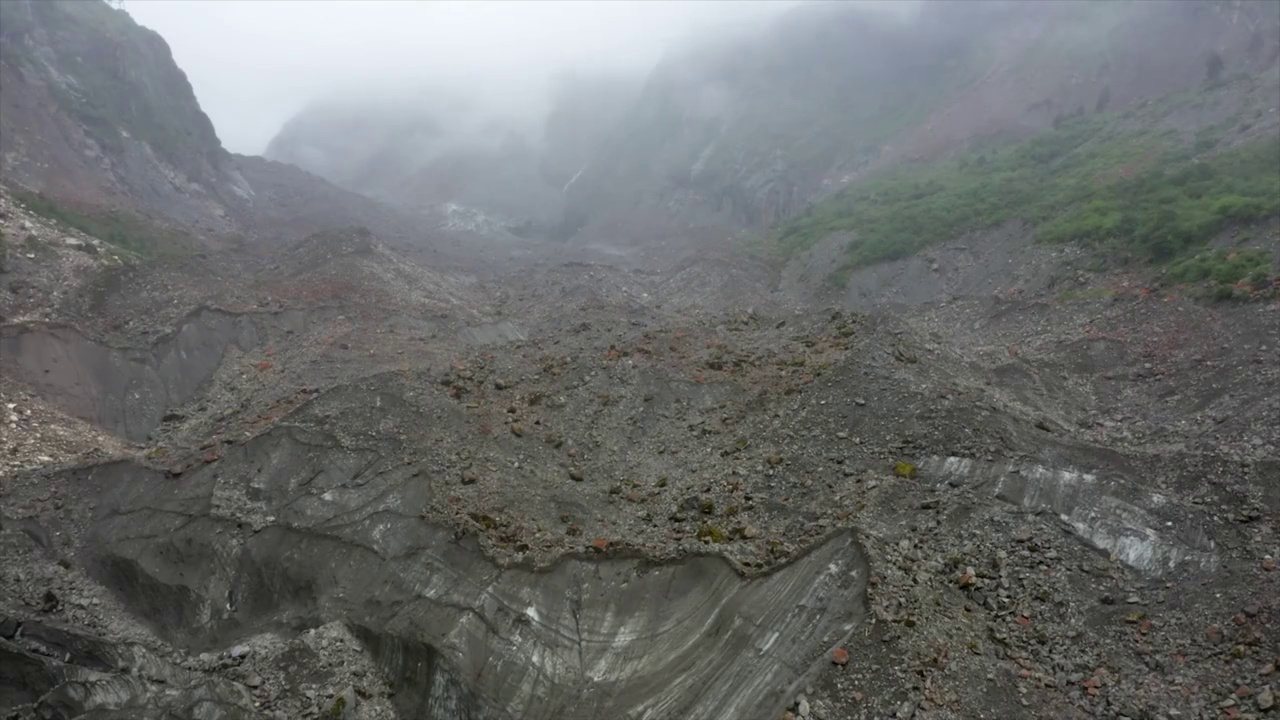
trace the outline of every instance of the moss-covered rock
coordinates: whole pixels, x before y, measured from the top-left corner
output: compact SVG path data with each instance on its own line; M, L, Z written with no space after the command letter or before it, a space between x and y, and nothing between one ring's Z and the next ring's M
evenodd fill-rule
M724 530L717 526L707 523L705 523L698 528L697 537L701 541L720 544L729 542L729 536Z

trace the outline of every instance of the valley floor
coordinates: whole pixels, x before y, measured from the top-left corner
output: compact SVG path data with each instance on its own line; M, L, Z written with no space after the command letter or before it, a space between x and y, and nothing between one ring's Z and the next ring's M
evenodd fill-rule
M3 292L0 472L0 706L10 717L771 719L936 718L1259 718L1275 713L1280 653L1280 304L1206 303L1110 277L1081 278L1081 292L979 292L847 310L771 290L780 282L755 261L716 254L655 271L628 270L563 250L462 270L429 265L361 232L325 233L259 258L224 253L142 263L42 220L7 198L0 213L9 248Z

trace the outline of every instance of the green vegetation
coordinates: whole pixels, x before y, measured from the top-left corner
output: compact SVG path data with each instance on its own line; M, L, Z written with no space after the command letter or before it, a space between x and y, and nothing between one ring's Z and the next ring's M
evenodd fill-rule
M1046 242L1082 242L1113 262L1142 261L1165 264L1199 250L1224 227L1280 214L1280 138L1259 140L1211 155L1203 154L1220 143L1224 131L1214 128L1198 134L1195 149L1183 148L1171 134L1127 129L1115 114L1067 118L1055 129L1015 145L970 152L948 162L906 166L877 175L817 204L782 227L776 239L776 251L788 258L836 232L852 234L845 262L830 279L842 284L853 269L908 256L934 244L1018 218L1035 225L1037 239Z
M172 231L160 228L135 215L120 211L109 211L94 213L84 212L59 203L39 193L22 192L16 194L17 199L23 202L28 210L53 221L96 237L121 249L146 257L181 255L187 253L189 249L182 236Z
M1077 241L1161 264L1198 249L1231 223L1244 223L1280 214L1280 137L1245 145L1202 160L1171 149L1153 160L1149 167L1116 181L1094 185L1057 208L1048 208L1053 218L1039 227L1038 238L1048 242Z
M698 530L696 536L701 541L720 544L729 542L729 538L726 532L722 529L716 526L708 524L702 524Z
M896 477L907 478L914 478L917 473L917 467L912 463L904 461L899 461L894 464L893 473Z
M1228 250L1221 249L1197 254L1177 261L1170 265L1167 272L1170 278L1180 283L1209 283L1211 296L1217 299L1226 299L1234 296L1236 290L1246 290L1250 292L1258 292L1267 290L1280 280L1272 271L1272 264L1267 252L1257 249Z

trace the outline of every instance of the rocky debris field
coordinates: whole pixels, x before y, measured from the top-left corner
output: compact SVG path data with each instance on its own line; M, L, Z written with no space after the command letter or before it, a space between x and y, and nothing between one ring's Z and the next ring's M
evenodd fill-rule
M415 718L411 699L483 709L428 717L522 717L499 680L460 673L467 654L443 635L419 657L404 638L431 645L425 627L405 629L412 597L437 593L431 584L372 595L358 610L343 604L364 571L405 560L390 539L439 533L505 572L551 572L566 556L600 564L637 558L658 568L708 555L725 559L746 583L782 577L833 538L850 532L867 564L847 590L800 604L862 617L844 636L764 640L757 648L804 647L757 680L771 685L766 705L741 718L1195 718L1211 720L1273 716L1280 685L1280 540L1280 309L1273 303L1207 305L1156 292L1073 299L984 297L860 312L809 307L769 290L768 274L753 262L707 257L658 274L583 262L524 263L491 276L427 269L362 232L320 234L259 259L226 254L117 265L51 240L56 230L6 198L0 223L33 227L32 257L7 266L6 333L65 324L88 339L77 348L113 348L165 390L164 409L133 444L116 438L56 399L92 395L92 372L72 373L64 394L43 398L33 387L53 380L7 374L0 387L3 542L0 650L28 680L7 680L0 704L13 717L79 717L133 703L140 716ZM333 570L293 567L278 591L322 598L312 607L240 606L235 592L271 584L249 559L264 536L299 531L375 554ZM170 537L136 542L116 514L188 513ZM88 492L118 469L146 491L122 504ZM503 639L523 625L477 599L471 611ZM217 359L188 370L186 354L156 351L175 336ZM202 312L237 323L235 340L213 343ZM405 686L405 662L431 656L435 674ZM59 357L87 368L99 349L80 349ZM39 693L13 692L34 677L51 678ZM636 705L629 717L678 717Z
M68 416L35 394L23 390L14 382L0 378L0 417L3 421L3 436L0 440L0 474L8 475L24 470L101 461L126 456L137 449L84 420Z
M387 719L396 717L388 699L392 693L357 640L341 622L328 623L287 637L270 633L244 637L232 646L180 651L158 637L102 587L70 562L74 551L63 534L44 534L37 524L8 518L0 536L4 577L9 588L0 621L0 657L5 660L7 717L79 717L112 708L138 718L186 717ZM30 715L37 701L42 715Z
M1240 460L1274 458L1280 450L1274 430L1280 423L1280 304L1204 305L1167 293L1144 293L1135 286L1129 294L1108 299L1055 302L962 301L935 307L912 318L919 330L947 337L969 356L1003 374L1034 372L1043 392L1071 391L1059 404L1059 419L1101 445L1156 449L1173 447L1227 454ZM972 333L948 332L948 328L972 322Z
M30 211L6 189L0 188L0 313L5 323L33 322L53 319L68 295L100 273L133 262L133 254L113 247L98 239L59 225Z

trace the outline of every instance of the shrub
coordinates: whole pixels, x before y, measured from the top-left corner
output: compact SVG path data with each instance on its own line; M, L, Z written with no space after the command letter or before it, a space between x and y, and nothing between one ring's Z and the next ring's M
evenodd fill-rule
M1192 284L1209 283L1208 296L1214 299L1223 300L1235 297L1239 287L1246 296L1251 292L1264 291L1270 288L1276 279L1271 266L1271 262L1266 252L1258 249L1220 250L1199 253L1171 264L1168 270L1168 276L1177 282Z
M697 531L697 538L701 541L706 541L718 544L729 542L729 538L726 532L719 527L709 524L702 524Z
M998 149L971 153L949 162L902 166L871 177L817 204L782 227L776 236L777 250L784 256L792 255L835 233L853 233L844 260L828 278L841 285L854 269L911 255L930 245L1018 218L1035 224L1037 240L1052 243L1078 242L1091 247L1103 258L1122 261L1132 258L1162 265L1195 252L1226 226L1280 215L1280 138L1260 139L1207 158L1198 158L1163 135L1122 129L1110 115L1067 119L1061 127L1025 142Z

